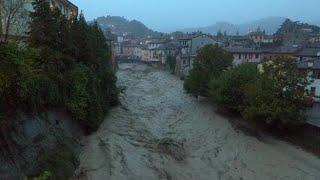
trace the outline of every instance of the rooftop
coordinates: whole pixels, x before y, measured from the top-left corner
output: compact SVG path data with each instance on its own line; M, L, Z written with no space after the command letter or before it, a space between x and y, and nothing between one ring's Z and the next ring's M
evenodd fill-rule
M320 57L320 47L305 47L307 48L304 48L300 51L297 53L297 56L314 57Z
M297 65L298 69L309 69L320 70L320 59L316 59L318 60L306 61L297 62L299 63Z
M240 47L225 47L227 48L223 48L227 51L231 53L261 53L266 52L265 50L256 48L252 48Z

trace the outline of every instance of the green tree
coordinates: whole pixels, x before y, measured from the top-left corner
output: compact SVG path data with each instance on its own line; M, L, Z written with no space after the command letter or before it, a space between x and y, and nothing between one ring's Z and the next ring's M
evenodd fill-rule
M295 61L296 60L284 57L278 57L277 59L265 62L261 65L260 74L257 81L251 84L248 84L245 88L245 105L242 114L245 119L250 120L262 121L270 125L280 126L285 125L297 125L303 123L306 119L305 113L306 103L306 97L304 91L299 87L304 87L308 82L304 75L298 72Z
M191 70L184 83L184 87L187 92L192 94L196 96L208 96L208 85L210 78L217 77L223 72L232 66L233 56L217 45L207 45L201 48L194 62L193 69Z
M58 24L57 17L54 17L53 12L52 12L48 1L39 0L35 0L32 4L33 4L34 11L30 13L30 17L32 18L30 25L29 40L30 44L34 47L53 47L53 49L57 48L59 46L56 42L58 38Z
M73 54L73 55L78 62L82 62L90 65L90 61L93 60L93 52L94 50L92 46L89 46L93 43L90 39L90 30L88 24L87 24L84 16L82 12L79 17L79 19L75 19L75 20L71 27L71 34L73 43L75 46L75 50Z
M250 63L244 63L242 64L222 73L221 76L212 78L209 84L209 95L212 100L219 105L220 105L237 112L240 112L244 102L244 92L246 91L245 86L255 82L258 76L257 65Z

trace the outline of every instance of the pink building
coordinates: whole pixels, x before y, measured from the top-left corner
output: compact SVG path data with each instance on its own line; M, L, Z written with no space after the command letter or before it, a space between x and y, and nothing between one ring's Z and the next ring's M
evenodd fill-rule
M245 62L259 63L262 61L266 54L266 52L260 49L253 48L235 47L227 47L229 48L225 48L225 50L232 54L234 58L234 62L233 60L234 65L238 65Z

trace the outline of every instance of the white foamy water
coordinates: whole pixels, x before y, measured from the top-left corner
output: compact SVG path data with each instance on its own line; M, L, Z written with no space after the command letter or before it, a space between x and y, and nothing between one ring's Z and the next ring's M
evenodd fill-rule
M162 179L185 180L193 179L198 180L230 179L241 180L285 179L292 180L315 180L320 179L320 159L315 156L284 142L269 138L267 142L262 142L253 137L248 136L239 131L235 130L227 119L215 113L215 107L204 101L200 101L185 94L183 90L183 82L169 73L139 64L121 64L117 75L119 79L119 85L128 87L121 98L122 105L112 110L98 131L84 140L80 159L81 164L77 173L77 178L95 180L153 180ZM160 147L158 142L168 142L174 144L174 153L165 153ZM182 159L175 157L181 155Z

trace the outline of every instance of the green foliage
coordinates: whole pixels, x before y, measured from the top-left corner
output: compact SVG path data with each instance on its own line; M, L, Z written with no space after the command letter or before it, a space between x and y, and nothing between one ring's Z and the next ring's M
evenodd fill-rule
M32 74L29 76L27 76L23 78L19 82L19 103L24 106L23 108L33 112L35 112L39 110L44 107L61 105L62 103L61 95L58 87L56 82L55 82L46 75L44 74Z
M82 126L89 133L97 129L111 107L117 105L119 90L116 85L117 80L111 65L111 53L103 33L96 23L92 25L88 25L85 20L83 14L71 20L66 19L58 10L52 10L49 6L48 1L36 0L33 3L35 11L31 13L30 32L27 45L19 45L11 43L0 44L0 124L1 134L4 135L3 127L9 128L18 109L19 110L34 114L56 107L64 109L69 112ZM49 171L34 179L67 179L72 176L75 168L73 156L61 153L51 154L38 160L43 164L44 169Z
M227 52L217 45L208 45L201 48L196 58L194 63L193 68L190 72L190 75L185 79L184 87L187 92L197 96L201 95L202 96L208 96L208 85L210 78L217 77L223 72L229 68L232 64L233 59L232 55Z
M305 86L307 83L307 79L298 72L295 61L292 59L284 57L278 57L277 59L263 63L261 67L261 74L259 75L258 80L253 83L249 84L245 87L245 105L242 114L245 119L250 120L263 121L270 125L280 126L285 125L298 125L302 123L306 120L305 114L306 102L306 98L305 93L298 88L298 86Z
M242 106L244 102L244 92L246 91L245 87L247 84L255 82L258 76L257 67L254 63L244 63L229 70L222 73L221 76L212 78L209 84L209 95L212 100L216 103L227 108L235 111L240 112Z
M281 26L276 33L277 38L278 36L279 42L277 43L283 43L283 45L301 44L308 40L311 32L306 31L306 29L310 29L314 35L315 34L320 33L320 27L313 25L312 25L305 23L291 21L290 19L286 19L286 20Z
M71 179L69 178L73 176L75 170L76 170L78 162L78 159L74 153L72 149L68 148L67 145L60 145L60 146L52 150L47 151L43 153L39 156L39 160L40 166L45 167L46 173L47 171L49 176L46 177L49 179L53 179L66 180ZM42 174L41 176L45 175L46 174Z
M34 179L32 180L47 180L51 179L52 175L52 173L48 171L44 171L40 176L32 178Z
M90 71L89 67L82 65L80 65L76 67L76 68L72 70L71 74L70 97L67 101L66 104L67 108L75 118L83 124L88 124L84 122L83 121L87 120L88 114L87 110L89 107L90 96L89 91Z
M30 46L19 46L16 44L4 44L0 45L0 68L1 72L0 79L0 118L9 118L14 115L16 110L19 109L33 113L37 113L47 108L54 107L64 108L71 113L74 118L89 132L98 128L99 125L110 108L118 103L118 97L119 91L116 85L116 78L114 73L111 69L111 53L103 33L96 23L88 26L82 13L80 17L69 20L62 15L59 10L52 10L47 1L36 0L33 4L35 11L31 13L30 34L28 41Z

